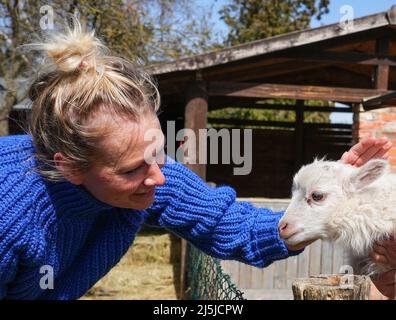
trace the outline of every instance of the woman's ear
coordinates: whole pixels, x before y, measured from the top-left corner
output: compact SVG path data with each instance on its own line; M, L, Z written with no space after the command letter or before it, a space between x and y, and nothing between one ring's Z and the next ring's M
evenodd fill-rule
M83 175L75 170L73 170L73 168L70 162L61 152L57 152L54 156L55 165L57 169L61 172L65 179L72 183L73 184L78 185L82 184L83 180Z

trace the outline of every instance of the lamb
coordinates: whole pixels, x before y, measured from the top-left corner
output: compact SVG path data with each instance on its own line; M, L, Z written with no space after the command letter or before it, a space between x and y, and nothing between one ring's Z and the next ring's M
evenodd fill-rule
M386 239L395 234L396 207L396 175L390 172L388 163L384 160L374 159L359 168L339 162L320 160L316 160L311 164L302 167L294 177L291 202L279 223L279 232L282 239L288 244L297 244L302 242L321 238L340 239L355 257L365 258L365 267L363 272L371 275L390 270L386 265L372 262L368 258L375 241Z

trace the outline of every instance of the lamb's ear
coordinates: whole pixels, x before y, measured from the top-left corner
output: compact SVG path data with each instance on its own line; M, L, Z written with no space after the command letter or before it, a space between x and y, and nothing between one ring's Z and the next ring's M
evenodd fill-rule
M355 169L349 178L349 183L355 190L359 190L367 186L375 181L383 175L388 169L388 163L386 160L374 159L369 161L364 165L356 170Z

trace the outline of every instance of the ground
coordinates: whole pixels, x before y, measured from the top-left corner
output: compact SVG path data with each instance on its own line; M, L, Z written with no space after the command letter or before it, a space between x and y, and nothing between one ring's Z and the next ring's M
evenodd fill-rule
M177 299L179 274L180 261L179 257L180 251L180 240L174 236L159 230L145 229L136 238L133 245L126 254L116 266L80 299L85 300L130 300L128 299L151 300L157 299L161 300L172 299Z

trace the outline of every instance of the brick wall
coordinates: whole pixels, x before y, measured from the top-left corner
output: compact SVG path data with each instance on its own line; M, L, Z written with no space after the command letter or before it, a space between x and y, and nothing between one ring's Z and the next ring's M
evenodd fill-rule
M355 129L360 140L361 139L367 137L385 137L392 141L394 146L389 152L390 156L389 161L391 165L393 172L396 172L396 106L391 108L384 108L371 111L360 111L357 124L355 122L354 131Z

